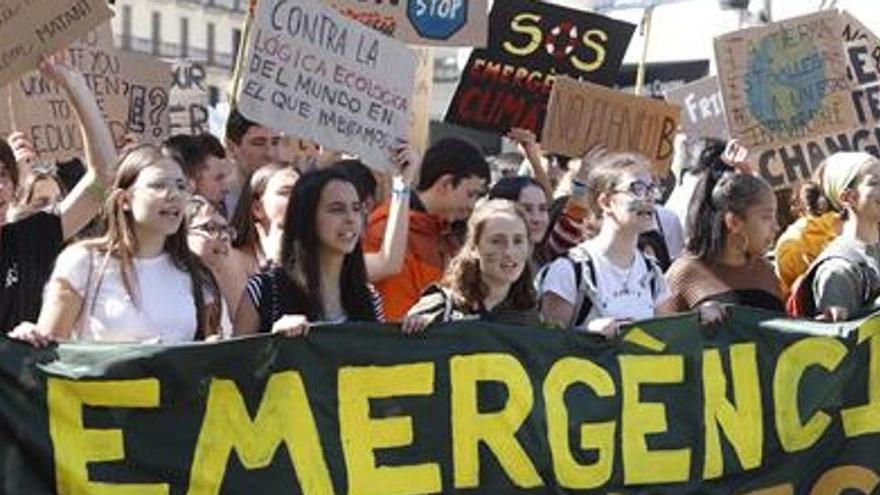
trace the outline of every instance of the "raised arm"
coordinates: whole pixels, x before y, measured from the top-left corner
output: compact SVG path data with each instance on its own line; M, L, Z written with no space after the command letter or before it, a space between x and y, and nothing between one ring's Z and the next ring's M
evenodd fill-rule
M516 142L522 149L526 157L532 171L533 178L540 184L548 198L553 198L553 187L552 182L548 173L542 162L542 151L534 133L530 130L518 128L513 128L507 135L508 138Z
M41 63L40 70L45 76L57 82L67 93L79 118L85 156L86 174L59 205L64 240L69 239L82 229L98 212L102 205L105 187L112 182L117 155L111 133L100 109L82 74L74 70L58 58L50 58Z
M396 173L392 181L392 196L388 220L384 233L382 247L379 252L365 254L365 262L368 275L370 281L376 282L400 272L403 267L406 250L409 225L409 211L411 190L416 184L420 172L421 160L418 154L411 145L405 144L395 150L392 156L393 167Z

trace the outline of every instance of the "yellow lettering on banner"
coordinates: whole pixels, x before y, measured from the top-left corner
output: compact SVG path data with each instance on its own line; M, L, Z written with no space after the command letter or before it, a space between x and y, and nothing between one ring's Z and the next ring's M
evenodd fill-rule
M690 448L649 451L645 437L649 434L666 432L668 428L665 407L662 403L648 403L640 401L640 387L644 384L669 384L682 383L684 378L683 360L682 356L644 356L619 356L621 375L623 400L622 413L622 450L624 469L624 480L626 484L642 484L686 481L689 477L691 454Z
M450 359L451 401L454 480L455 488L476 488L479 484L479 444L484 443L494 455L502 468L517 486L525 488L539 487L543 483L528 455L515 436L529 414L534 402L533 393L529 379L521 363L512 356L505 354L477 354L466 356L455 356ZM497 382L506 386L509 397L503 409L493 413L480 413L478 406L478 382Z
M531 40L523 47L519 47L506 40L501 46L510 54L523 57L531 54L539 48L544 36L541 28L537 26L541 19L539 15L531 13L522 13L517 15L512 19L510 27L511 31L515 33L526 35ZM536 25L529 25L528 22L534 23Z
M604 31L597 29L592 29L585 32L582 39L583 45L589 49L595 52L595 56L594 60L587 62L583 61L576 55L571 56L571 62L574 67L583 72L592 72L602 67L605 61L607 52L605 45L608 40L608 34Z
M858 490L867 495L876 493L876 489L880 486L880 477L872 471L862 466L850 465L852 466L842 466L834 468L824 473L814 485L811 491L811 495L839 495L849 490Z
M188 495L220 494L229 456L235 451L244 467L250 470L268 467L281 443L286 445L303 493L312 495L333 493L331 478L325 462L319 436L301 377L296 371L286 371L270 376L255 419L251 420L244 401L235 383L231 380L213 379L210 387L203 424L199 434L191 470Z
M735 406L727 397L727 378L723 370L720 352L716 349L703 351L702 375L704 394L705 458L703 474L705 479L713 479L721 477L724 472L724 462L719 427L720 426L736 453L743 470L758 468L762 464L763 444L763 427L761 393L755 344L734 344L730 349L730 363Z
M581 383L592 389L600 397L612 397L615 393L615 385L607 371L588 360L570 357L555 362L545 379L543 389L548 429L548 439L556 478L561 486L570 489L586 489L595 488L605 484L610 478L613 471L615 422L611 421L593 424L580 424L580 448L584 450L598 450L598 459L593 465L580 465L569 450L569 417L565 402L565 393L574 384Z
M790 484L783 484L772 487L757 490L746 493L740 495L794 495L794 487Z
M846 437L853 437L862 435L880 433L880 331L874 331L869 338L870 344L869 350L870 358L867 376L868 386L868 401L866 405L844 409L841 413L843 426Z
M49 378L47 384L47 400L49 412L49 429L54 451L57 493L63 495L156 495L169 493L169 484L127 484L103 482L90 482L88 472L88 463L124 460L123 431L115 429L85 429L83 422L83 407L136 408L157 408L160 401L160 383L156 378L146 379L90 382Z
M843 343L829 338L814 337L801 340L791 345L780 354L774 376L773 389L776 428L783 451L790 453L807 449L819 440L831 421L827 414L821 411L816 412L806 423L802 423L798 402L800 380L808 369L816 364L831 372L838 366L847 353L847 349Z
M413 443L412 419L408 416L378 419L370 418L370 399L379 399L400 396L429 395L434 392L434 366L431 362L383 367L354 367L344 368L339 371L338 388L340 432L348 476L349 494L408 494L441 492L442 486L440 467L435 462L406 466L376 466L375 449L409 446Z

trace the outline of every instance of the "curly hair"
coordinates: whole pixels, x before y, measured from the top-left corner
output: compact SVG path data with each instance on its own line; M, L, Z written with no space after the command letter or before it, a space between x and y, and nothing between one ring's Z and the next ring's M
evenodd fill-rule
M489 293L489 288L483 280L477 247L482 237L487 221L505 215L519 219L527 229L527 221L522 211L514 202L504 199L492 199L478 205L468 222L466 239L460 251L451 261L439 285L450 290L456 304L462 307L477 308ZM514 309L531 309L537 306L537 298L532 282L533 277L529 262L525 263L525 267L517 280L511 285L507 297Z

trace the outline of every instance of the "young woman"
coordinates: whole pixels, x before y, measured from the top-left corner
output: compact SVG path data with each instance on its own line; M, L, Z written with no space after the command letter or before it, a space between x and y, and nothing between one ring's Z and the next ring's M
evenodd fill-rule
M790 294L792 285L804 273L823 250L839 233L841 223L839 214L831 209L820 184L813 182L806 182L799 188L797 197L794 202L792 214L799 219L789 225L777 241L775 247L775 269L779 282L784 301Z
M65 241L77 234L99 211L104 195L104 184L111 183L116 156L113 139L92 93L84 78L61 61L54 58L41 64L41 72L65 90L80 120L87 171L85 175L57 207L56 212L38 212L13 223L4 223L18 183L18 165L12 148L0 139L0 255L0 330L7 333L20 323L35 321L40 311L43 287L49 277L52 266ZM26 155L21 148L26 146L21 133L14 133L9 140L22 156Z
M822 166L821 186L832 207L840 213L843 222L839 236L827 246L814 262L806 276L812 293L814 313L830 320L837 321L857 318L876 308L880 289L880 206L880 160L866 153L858 152L841 152L828 157Z
M54 207L62 200L66 192L61 181L54 171L36 166L26 178L19 192L14 209L13 217L22 218L37 211Z
M86 341L171 343L191 341L219 334L223 308L221 296L211 273L187 247L184 211L189 194L188 182L179 164L153 145L139 145L123 156L107 201L105 213L107 230L104 236L72 245L59 256L46 290L46 299L36 326L14 336L32 341L76 339Z
M230 223L238 234L232 243L233 250L232 257L233 262L240 266L249 276L279 260L280 250L280 241L283 231L283 223L289 196L300 175L294 168L275 165L267 165L255 171L243 189L235 212Z
M567 256L556 259L539 279L541 298L541 314L546 323L564 328L575 328L612 337L618 333L621 323L653 317L658 304L667 297L667 289L659 266L640 251L637 246L639 235L653 228L657 187L653 181L648 160L640 155L624 153L611 153L597 160L590 170L584 185L587 210L595 216L594 221L599 225L598 235L572 249Z
M361 243L365 223L362 203L354 185L344 173L331 168L307 173L293 187L285 216L280 264L251 278L247 286L247 296L239 306L234 325L236 334L279 332L289 336L305 335L313 322L377 321L382 319L381 302L369 286Z
M529 237L534 247L533 253L536 258L537 266L541 266L543 248L550 222L548 199L541 185L534 179L527 177L505 177L496 182L490 189L488 195L488 199L502 199L515 202L526 217Z
M761 178L753 175L735 172L714 173L708 170L697 184L689 215L689 231L691 235L686 246L686 252L673 263L666 275L671 295L662 309L669 312L688 311L709 302L739 304L776 311L783 311L778 282L773 268L765 256L775 240L778 230L776 197L771 187Z
M235 236L235 231L228 223L224 216L218 210L216 204L201 196L193 196L188 202L186 208L187 234L187 242L190 249L211 271L217 282L227 308L230 314L234 314L244 292L244 288L249 274L245 273L238 264L231 261L231 241Z
M539 321L529 259L531 244L529 240L528 219L516 204L509 200L493 199L478 205L468 222L467 236L461 251L453 258L441 282L430 287L408 313L402 327L404 333L418 332L430 324L466 319L477 319L521 325L537 325Z

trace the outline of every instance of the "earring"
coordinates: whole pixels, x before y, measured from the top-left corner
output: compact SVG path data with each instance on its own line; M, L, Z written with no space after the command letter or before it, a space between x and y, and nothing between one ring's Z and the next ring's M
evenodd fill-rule
M742 237L742 242L740 245L741 247L737 250L740 252L746 257L749 258L748 248L750 243L747 234L743 233L739 233L736 235Z

